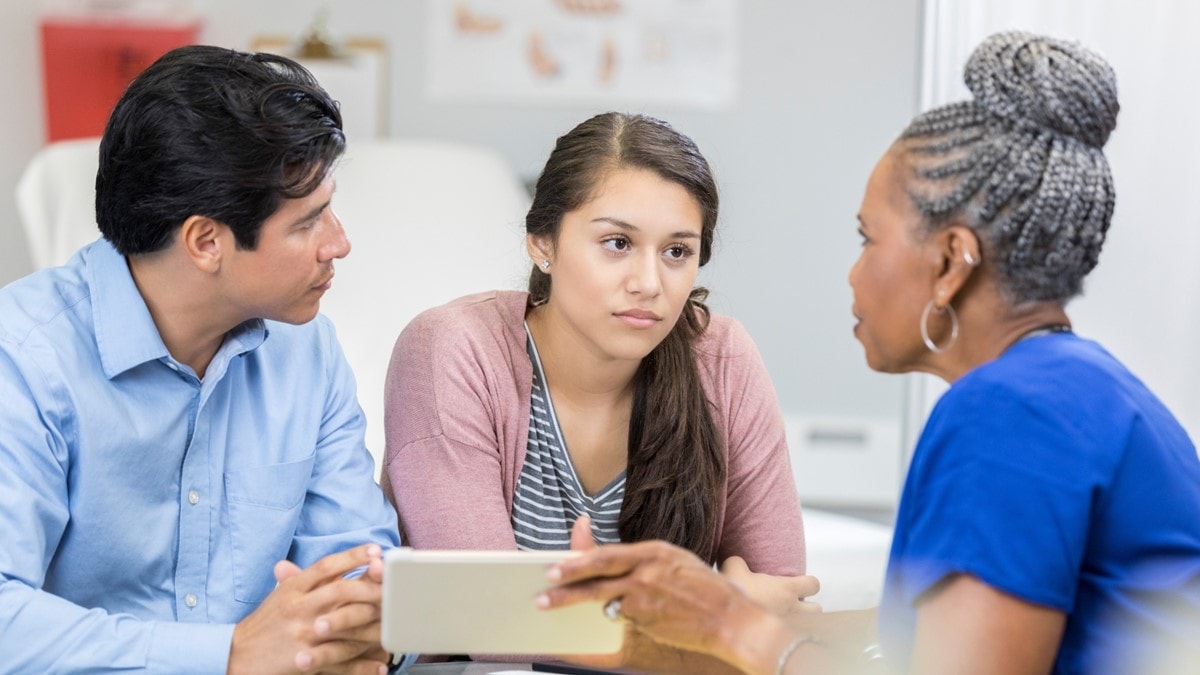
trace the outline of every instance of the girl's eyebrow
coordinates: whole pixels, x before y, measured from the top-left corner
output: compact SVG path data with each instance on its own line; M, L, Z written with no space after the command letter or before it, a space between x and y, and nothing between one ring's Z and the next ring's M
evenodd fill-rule
M617 218L609 217L599 217L589 221L593 223L603 222L608 223L628 231L639 231L639 228L634 225ZM670 234L670 238L687 239L699 239L700 235L693 231L678 231Z

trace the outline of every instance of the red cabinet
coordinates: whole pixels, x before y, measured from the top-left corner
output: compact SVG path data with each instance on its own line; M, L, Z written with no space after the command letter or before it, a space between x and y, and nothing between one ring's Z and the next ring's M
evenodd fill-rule
M100 135L113 107L130 81L157 58L174 47L196 43L200 26L198 19L172 22L82 17L45 17L40 24L45 94L47 141Z

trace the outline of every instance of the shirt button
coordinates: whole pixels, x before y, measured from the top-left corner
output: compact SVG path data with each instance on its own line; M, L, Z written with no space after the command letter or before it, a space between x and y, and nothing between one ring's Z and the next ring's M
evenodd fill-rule
M194 489L189 491L188 496L188 502L192 505L196 505L200 500L200 496L198 492Z
M178 371L178 366L173 363L168 362L166 365L172 370L174 371Z
M196 595L190 593L185 596L185 604L190 608L194 608L197 604L198 600Z

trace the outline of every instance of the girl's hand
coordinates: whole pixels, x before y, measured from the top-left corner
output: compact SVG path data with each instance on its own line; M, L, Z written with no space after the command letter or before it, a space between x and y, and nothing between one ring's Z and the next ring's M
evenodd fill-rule
M732 556L724 561L720 567L721 574L739 588L754 602L780 616L786 616L798 612L821 612L821 606L817 603L805 600L820 591L820 584L817 578L812 576L784 576L756 573L750 570L745 560L738 556Z

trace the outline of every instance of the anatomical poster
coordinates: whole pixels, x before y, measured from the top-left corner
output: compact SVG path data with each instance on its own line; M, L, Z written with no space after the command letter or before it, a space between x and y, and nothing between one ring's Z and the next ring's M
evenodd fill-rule
M723 108L732 102L736 92L738 22L737 0L428 0L429 40L427 90L431 99L526 104L659 104L704 108Z

